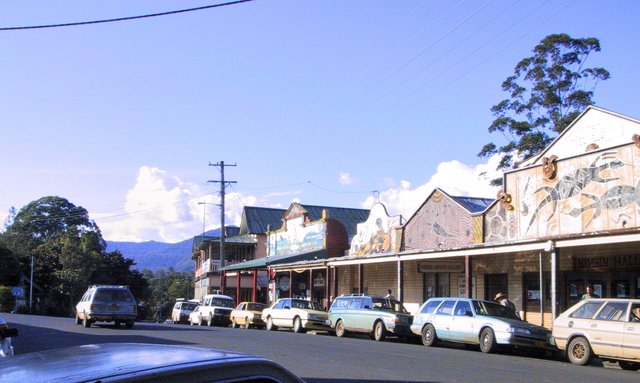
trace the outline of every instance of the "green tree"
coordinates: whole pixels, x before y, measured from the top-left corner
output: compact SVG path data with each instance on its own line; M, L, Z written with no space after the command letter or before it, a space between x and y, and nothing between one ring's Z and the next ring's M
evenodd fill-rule
M99 256L104 252L106 245L98 227L90 218L86 209L74 205L62 197L50 196L33 201L24 207L16 214L12 223L2 235L2 239L18 257L25 273L29 270L32 256L34 260L34 283L40 287L43 295L38 297L40 308L48 313L61 315L70 314L73 301L86 287L88 278L99 262Z
M544 38L533 50L534 55L521 60L515 67L515 73L502 83L502 90L509 93L509 97L490 108L496 118L488 128L489 132L501 132L509 141L501 147L492 142L485 145L477 156L486 157L499 153L503 155L498 168L503 169L513 166L514 156L527 158L537 154L543 149L560 133L588 106L594 104L593 95L598 81L610 79L609 71L599 67L588 68L584 66L591 53L600 51L600 41L595 38L581 38L575 39L566 34L553 34Z
M15 286L19 283L20 279L21 272L20 267L20 263L15 255L0 241L0 285Z
M155 272L147 269L143 270L142 274L148 282L151 295L147 303L150 310L150 317L158 321L170 317L172 307L177 298L181 298L190 299L193 293L193 275L189 272L176 272L172 267L167 270L160 269Z
M117 250L102 255L100 263L91 276L90 282L94 284L104 284L127 285L138 302L143 302L149 299L150 293L148 280L144 277L142 273L134 269L135 263L132 259L126 258Z
M7 286L0 285L0 311L5 311L7 312L13 310L14 307L15 299L12 294L12 290L11 287Z

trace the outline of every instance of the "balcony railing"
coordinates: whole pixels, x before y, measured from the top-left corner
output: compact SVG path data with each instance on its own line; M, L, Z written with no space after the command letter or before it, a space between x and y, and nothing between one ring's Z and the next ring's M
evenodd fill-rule
M211 259L204 261L202 265L198 271L198 276L211 272L219 272L221 265L221 261L218 259ZM230 259L225 261L225 266L233 265L247 261L245 260Z

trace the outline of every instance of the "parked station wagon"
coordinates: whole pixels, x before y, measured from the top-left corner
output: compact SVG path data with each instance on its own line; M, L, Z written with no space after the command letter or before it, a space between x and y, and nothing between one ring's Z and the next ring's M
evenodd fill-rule
M571 362L578 365L586 365L596 356L604 360L617 361L621 368L627 370L640 370L640 299L587 299L576 304L557 317L554 322L553 335L558 348L565 351L566 355Z
M335 299L329 311L329 320L331 327L335 329L337 337L341 337L351 332L369 333L371 338L381 342L388 334L400 336L413 336L410 328L413 318L398 300L381 297L362 295L343 295Z
M263 310L261 316L262 320L266 323L266 331L276 330L280 327L287 328L292 328L295 333L302 333L308 330L331 330L327 324L328 314L323 308L314 302L302 299L286 298L281 298L270 307Z
M431 298L422 304L414 318L411 329L414 333L422 336L423 344L428 347L433 345L438 340L475 345L479 345L482 352L489 353L496 351L499 345L504 345L543 350L553 350L551 331L546 328L532 324L522 320L510 309L494 302L475 299L461 298Z

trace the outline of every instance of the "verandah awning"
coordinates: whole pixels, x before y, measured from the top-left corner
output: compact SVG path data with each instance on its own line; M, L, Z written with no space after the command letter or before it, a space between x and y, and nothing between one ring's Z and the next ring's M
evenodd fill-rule
M271 265L320 259L327 259L327 249L316 250L316 251L296 253L269 257L260 258L232 265L219 269L222 271L232 271L245 270L264 269Z

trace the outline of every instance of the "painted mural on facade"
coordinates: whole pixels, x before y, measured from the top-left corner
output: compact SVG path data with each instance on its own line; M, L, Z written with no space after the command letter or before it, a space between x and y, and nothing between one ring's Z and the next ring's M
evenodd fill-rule
M484 218L485 242L490 243L498 243L505 242L510 238L509 234L509 230L507 210L501 203L495 203L485 214ZM510 221L514 223L514 220Z
M544 171L545 166L538 166L512 173L507 176L507 191L513 198L513 214L508 214L515 222L516 231L511 239L526 239L637 227L640 210L640 150L634 143L623 146L591 152L582 156L558 161L552 164L556 173L550 178Z
M305 218L303 215L287 220L285 225L282 230L269 233L267 243L269 251L269 256L292 254L320 250L324 248L325 244L324 242L326 230L326 222L305 222Z
M371 209L367 221L357 224L357 233L352 240L349 255L363 255L389 253L396 249L396 237L394 234L394 229L401 226L402 222L402 218L400 215L396 216L389 216L384 205L377 203Z
M440 190L436 189L422 206L405 225L405 250L451 248L473 243L473 221L470 213L459 205L449 196Z

